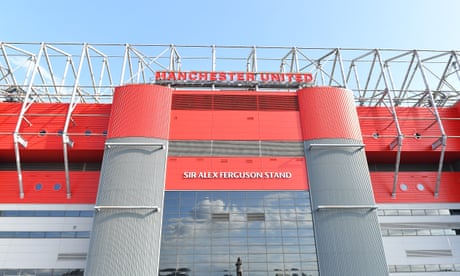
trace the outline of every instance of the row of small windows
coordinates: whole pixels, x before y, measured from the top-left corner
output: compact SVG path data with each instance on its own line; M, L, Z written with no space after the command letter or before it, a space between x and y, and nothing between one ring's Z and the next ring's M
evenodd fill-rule
M94 211L90 210L86 211L76 210L35 210L0 210L0 217L94 217Z
M159 276L170 276L175 275L179 276L196 275L218 275L229 276L236 275L232 272L236 269L232 267L228 269L216 269L211 267L202 269L192 269L188 267L170 267L159 270ZM289 268L283 269L277 268L269 269L265 268L265 269L252 270L244 269L244 275L264 276L268 275L281 276L318 276L319 274L316 267L310 269L306 268Z
M379 209L378 211L378 215L381 216L445 216L456 215L460 214L459 210L455 209Z
M9 238L13 239L18 238L22 239L23 238L33 239L34 238L90 238L90 231L51 231L47 232L39 231L29 231L31 232L23 231L18 232L8 231L0 232L0 239L4 239Z
M381 232L383 237L388 236L451 236L458 235L459 231L459 229L382 229Z
M405 272L460 272L460 264L422 264L418 265L390 265L388 266L389 270L390 273Z
M83 276L84 274L84 270L82 269L0 269L0 276L10 276L14 275L29 276Z
M43 130L40 130L38 134L40 135L38 136L43 136L47 135L48 131L47 133L46 129L41 129ZM84 134L85 136L89 136L92 135L92 131L88 129L86 130L85 130ZM58 136L62 136L63 134L63 130L58 130L57 133ZM107 136L107 132L106 130L102 132L102 134L103 136ZM51 133L54 134L56 133Z

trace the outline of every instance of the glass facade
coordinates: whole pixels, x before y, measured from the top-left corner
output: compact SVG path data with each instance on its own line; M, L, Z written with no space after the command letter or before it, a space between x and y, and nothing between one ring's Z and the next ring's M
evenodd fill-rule
M199 191L195 192L183 191L167 191L165 197L160 262L160 276L173 275L227 276L232 275L236 276L236 263L238 256L242 262L243 275L305 276L309 275L314 276L318 275L318 269L309 195L308 191Z

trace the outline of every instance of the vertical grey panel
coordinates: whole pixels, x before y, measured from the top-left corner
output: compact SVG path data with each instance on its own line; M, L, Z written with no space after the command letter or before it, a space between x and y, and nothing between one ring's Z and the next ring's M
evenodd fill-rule
M166 158L167 154L166 145L167 141L150 138L119 138L107 140L108 143L120 143L105 149L96 206L102 207L95 215L87 265L85 275L95 276L106 275L158 275L158 266L162 216L160 212L156 212L152 209L122 208L128 206L163 206ZM153 145L158 143L165 144L165 148Z
M387 267L377 215L376 211L370 208L375 205L369 172L364 151L353 145L362 143L351 139L321 139L305 141L305 148L312 205L319 266L321 276L351 275L355 276L388 275ZM327 144L330 146L318 147L311 147L312 144ZM332 147L335 145L350 144L350 147Z

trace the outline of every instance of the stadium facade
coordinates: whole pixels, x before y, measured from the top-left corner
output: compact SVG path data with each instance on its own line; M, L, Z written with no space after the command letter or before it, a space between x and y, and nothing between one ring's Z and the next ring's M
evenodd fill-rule
M206 46L21 43L1 43L0 70L0 275L237 275L237 269L242 267L243 275L458 275L460 271L460 83L459 51L352 49L330 49L287 47Z

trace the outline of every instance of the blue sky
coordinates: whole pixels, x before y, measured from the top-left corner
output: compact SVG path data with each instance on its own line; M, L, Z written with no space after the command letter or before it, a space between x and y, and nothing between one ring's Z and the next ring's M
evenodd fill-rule
M303 0L250 0L214 1L207 0L179 1L132 0L128 1L83 0L75 1L49 0L6 0L1 2L1 13L2 29L0 33L0 41L9 42L61 42L126 43L215 45L245 45L360 48L435 49L448 50L460 48L459 22L460 0L389 0L383 1L361 0L319 0L315 1Z

